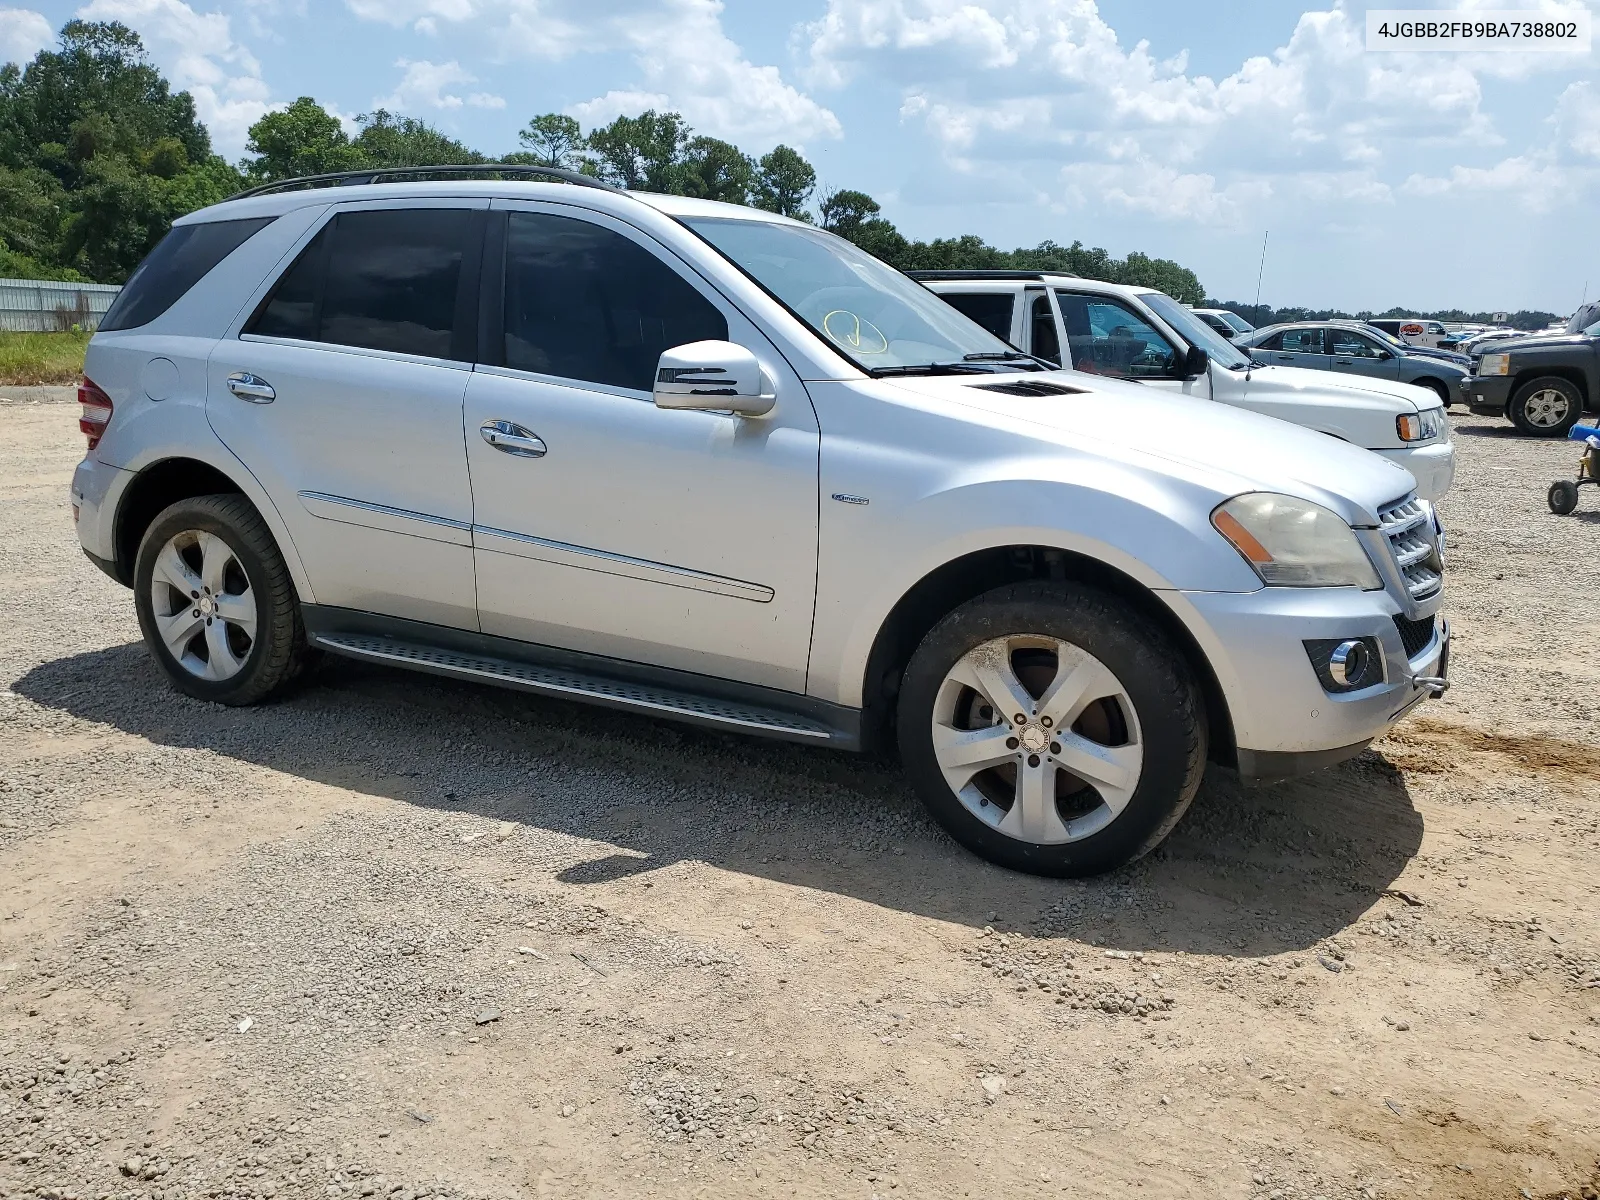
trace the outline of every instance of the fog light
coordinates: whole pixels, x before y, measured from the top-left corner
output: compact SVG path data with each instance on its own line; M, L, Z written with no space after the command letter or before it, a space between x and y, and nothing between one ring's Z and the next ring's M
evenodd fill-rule
M1335 683L1351 688L1358 687L1364 682L1370 668L1371 656L1366 644L1359 640L1347 640L1334 647L1329 659L1329 675Z
M1307 640L1304 644L1314 670L1324 690L1330 693L1352 692L1381 683L1384 679L1384 667L1381 646L1374 637L1347 639Z

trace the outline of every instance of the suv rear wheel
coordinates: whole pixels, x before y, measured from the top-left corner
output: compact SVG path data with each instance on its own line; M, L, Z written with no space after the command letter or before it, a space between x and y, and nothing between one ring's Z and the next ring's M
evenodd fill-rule
M898 706L899 743L906 769L934 818L963 845L1000 866L1043 875L1081 876L1110 870L1151 850L1170 832L1193 799L1204 769L1206 737L1200 694L1186 662L1159 629L1104 592L1073 584L1027 583L994 590L952 611L925 637L908 666Z
M304 630L288 570L263 520L247 500L240 495L209 495L180 500L162 511L144 533L136 559L134 577L135 602L142 633L152 655L177 689L196 698L232 705L248 705L266 698L297 676L309 659Z
M1544 377L1533 380L1519 388L1510 401L1507 414L1519 430L1529 436L1564 437L1582 416L1583 404L1579 391L1570 381L1557 377Z

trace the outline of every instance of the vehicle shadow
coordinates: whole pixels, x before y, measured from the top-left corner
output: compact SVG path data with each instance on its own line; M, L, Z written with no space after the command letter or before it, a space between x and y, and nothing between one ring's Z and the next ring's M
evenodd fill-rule
M233 710L176 696L136 642L55 660L31 669L12 690L40 704L171 747L198 748L291 775L442 812L465 812L602 844L601 852L581 841L555 876L570 885L601 885L688 860L956 923L1070 936L1110 948L1256 956L1306 948L1347 928L1392 882L1421 845L1422 823L1399 772L1375 753L1305 779L1263 788L1242 788L1231 772L1213 768L1186 818L1163 846L1138 863L1089 881L1044 880L993 868L968 854L928 820L892 761L737 736L332 658L297 692L277 704Z

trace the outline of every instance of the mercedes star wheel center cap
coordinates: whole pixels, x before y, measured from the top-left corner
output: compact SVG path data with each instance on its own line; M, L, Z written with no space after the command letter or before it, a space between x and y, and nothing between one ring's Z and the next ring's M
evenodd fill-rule
M1020 731L1019 738L1023 746L1031 752L1038 752L1043 750L1049 742L1047 733L1041 726L1034 724L1029 724Z

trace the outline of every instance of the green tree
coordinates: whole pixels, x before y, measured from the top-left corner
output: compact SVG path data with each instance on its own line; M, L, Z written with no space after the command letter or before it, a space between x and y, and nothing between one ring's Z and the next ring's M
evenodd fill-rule
M1140 252L1131 252L1123 262L1116 282L1137 286L1152 287L1183 303L1198 306L1204 302L1205 291L1194 273L1171 260L1151 258Z
M417 118L393 115L382 108L372 113L360 115L356 120L363 128L351 144L360 160L356 166L392 167L483 163L486 157Z
M804 208L816 186L816 171L796 150L781 144L758 160L752 191L752 203L756 207L797 219L810 220Z
M881 218L881 206L869 195L857 190L839 189L825 195L818 205L822 228L852 240L865 223L875 218Z
M524 152L507 157L506 161L524 160L534 165L573 170L579 169L584 163L585 140L578 122L574 117L556 113L548 113L533 117L518 136Z
M265 114L249 128L246 149L254 157L241 164L249 178L258 182L269 182L294 177L354 169L367 165L363 152L352 145L337 118L325 110L312 98L302 96L285 109Z
M741 205L747 203L756 166L751 158L730 143L709 137L693 137L688 143L677 181L682 194Z
M684 155L691 135L681 114L649 110L635 117L619 117L609 124L588 134L587 146L598 158L601 177L626 189L668 193L680 193Z

